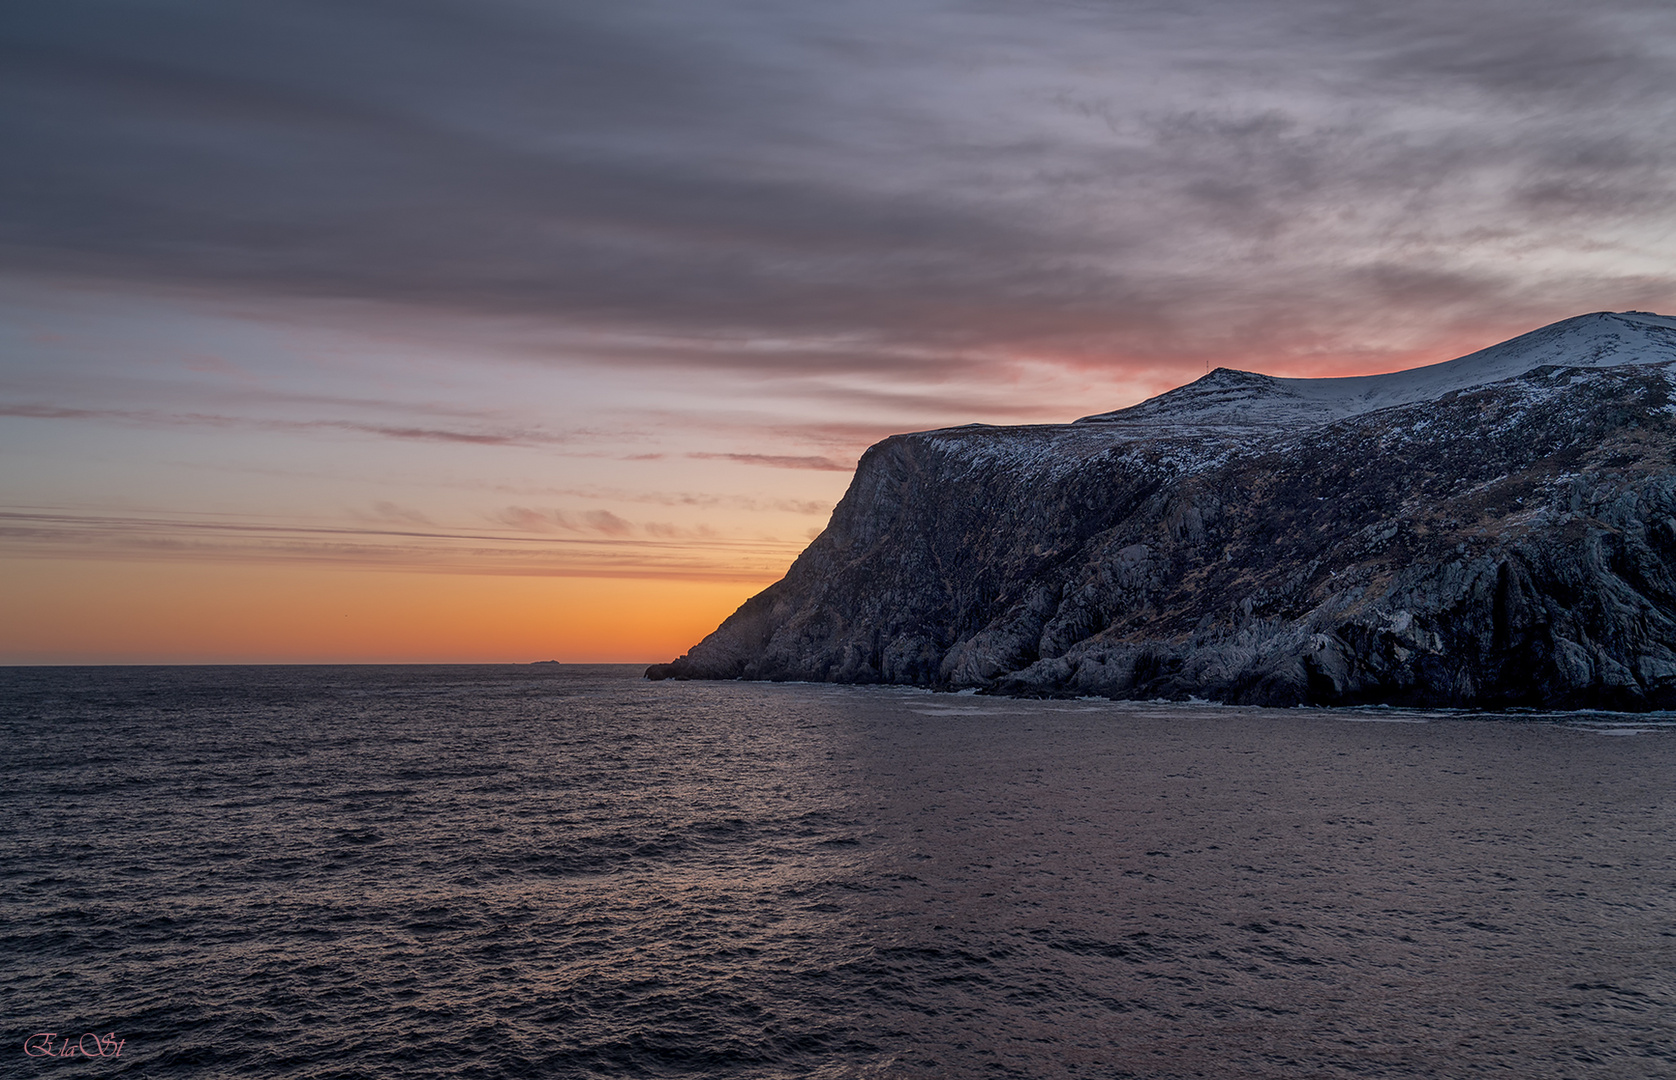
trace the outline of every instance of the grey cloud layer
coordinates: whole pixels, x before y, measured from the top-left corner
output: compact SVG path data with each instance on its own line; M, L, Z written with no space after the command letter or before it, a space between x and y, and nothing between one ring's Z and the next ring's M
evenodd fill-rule
M475 0L313 2L19 0L0 27L0 267L309 296L342 296L692 339L657 360L847 370L947 371L975 350L1013 347L1097 360L1358 341L1369 321L1520 325L1597 306L1658 306L1672 299L1670 219L1676 167L1676 17L1666 4L1465 1L1378 6L1349 0L1181 5L899 2L757 4L746 0L616 5ZM827 341L840 336L844 347L732 350L733 340Z

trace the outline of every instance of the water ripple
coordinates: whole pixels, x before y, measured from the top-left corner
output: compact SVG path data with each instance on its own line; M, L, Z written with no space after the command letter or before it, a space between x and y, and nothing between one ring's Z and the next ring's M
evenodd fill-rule
M1676 855L1669 841L1676 728L1669 719L1253 710L1184 705L997 701L887 689L640 682L634 669L542 667L1 670L0 999L13 1032L12 1073L39 1075L22 1046L34 1032L116 1032L122 1056L80 1063L77 1074L478 1077L1275 1077L1676 1077Z

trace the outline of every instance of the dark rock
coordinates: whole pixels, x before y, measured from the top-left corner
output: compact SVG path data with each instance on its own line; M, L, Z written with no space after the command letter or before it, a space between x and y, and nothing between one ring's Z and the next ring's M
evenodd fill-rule
M648 670L649 677L891 683L1022 695L1189 699L1268 705L1384 703L1413 706L1676 709L1676 501L1670 355L1607 367L1546 364L1509 378L1337 419L1185 426L1117 415L1072 425L955 429L892 437L868 450L830 524L778 582L751 600L683 658ZM1226 415L1245 373L1217 372L1202 381Z

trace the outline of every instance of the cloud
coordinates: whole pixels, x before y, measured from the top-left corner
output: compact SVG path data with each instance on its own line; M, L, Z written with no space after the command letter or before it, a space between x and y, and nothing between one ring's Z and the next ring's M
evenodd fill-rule
M560 528L574 528L568 516L556 511L543 511L521 506L511 506L494 512L489 515L489 520L498 525L531 532L550 532Z
M762 585L781 576L804 542L719 537L705 531L658 526L648 530L649 538L631 538L600 530L592 537L528 536L441 529L313 526L226 517L212 519L182 515L92 514L13 510L0 512L0 553L9 557L325 565L364 570L464 574L638 578L748 582Z
M608 510L585 511L581 516L587 527L605 536L616 537L625 536L636 530L632 524Z
M1409 92L1468 90L1518 102L1544 102L1574 109L1578 103L1619 103L1666 95L1672 59L1654 43L1669 31L1668 8L1656 3L1616 3L1597 8L1569 5L1536 5L1510 0L1464 4L1427 0L1397 9L1342 3L1317 5L1326 17L1318 24L1329 39L1367 42L1365 70L1393 88Z
M425 513L415 508L403 506L386 500L381 500L374 503L370 512L360 516L370 521L398 524L427 526L434 524Z
M754 512L788 513L809 516L830 514L834 506L830 501L763 496L725 494L713 492L676 492L595 486L545 490L541 493L604 500L702 508L721 508ZM501 490L512 491L510 487L502 486ZM539 515L541 511L529 511Z
M578 512L536 509L514 505L490 513L487 518L495 524L528 532L543 533L561 532L617 539L642 536L664 539L717 539L719 534L709 526L682 526L664 522L631 522L608 510L603 509Z
M153 410L119 409L96 409L0 402L0 415L36 419L114 421L141 425L253 429L294 433L335 431L400 440L492 446L551 446L571 442L570 436L519 428L474 430L334 419L302 420L272 419L195 412L175 413Z
M787 469L799 469L850 473L854 470L854 464L840 462L824 456L810 456L739 453L691 452L685 456L692 459L733 461L737 463Z
M1585 310L1676 297L1663 230L1676 186L1669 6L1622 0L1585 6L1475 0L1378 6L1350 0L1089 5L909 0L832 5L660 0L633 5L446 0L386 4L89 1L25 4L0 26L0 79L13 106L0 115L0 269L307 298L343 298L505 319L536 351L581 330L625 337L599 346L613 361L746 370L990 377L1008 354L1087 364L1192 364L1242 348L1265 355L1381 344L1399 350L1473 329L1491 333ZM375 435L472 442L499 436L398 425ZM1442 308L1418 280L1455 282Z

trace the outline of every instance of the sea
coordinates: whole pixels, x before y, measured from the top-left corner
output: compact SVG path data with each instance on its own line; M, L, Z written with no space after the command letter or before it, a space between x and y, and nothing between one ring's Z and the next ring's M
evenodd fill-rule
M895 688L645 681L638 666L518 666L0 668L0 1075L22 1077L583 1077L1614 1078L1676 1078L1676 717L1237 708L1192 703L1016 700Z

